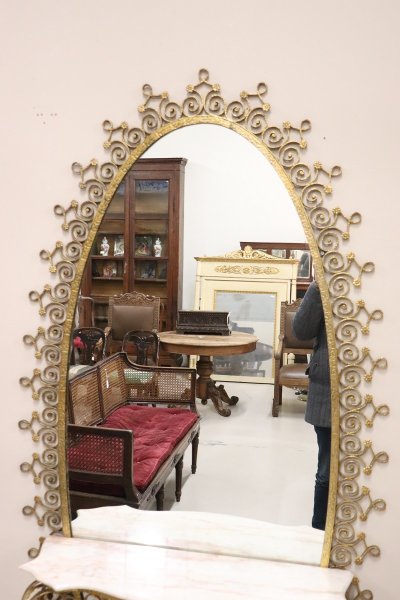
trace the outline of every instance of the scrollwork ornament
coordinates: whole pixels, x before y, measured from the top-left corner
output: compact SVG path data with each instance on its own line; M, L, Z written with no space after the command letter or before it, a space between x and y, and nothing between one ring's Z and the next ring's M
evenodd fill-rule
M82 252L82 244L87 238L88 233L88 229L86 224L78 221L74 221L71 225L70 230L74 241L69 243L65 246L64 255L65 259L70 262L75 263L80 259Z
M334 228L336 219L328 209L322 206L317 206L309 210L309 217L314 229L322 231L317 238L318 246L326 252L330 249L336 250L339 246L339 240L335 246L324 238L330 235L334 235L338 236L339 231Z
M349 542L353 539L354 533L354 529L348 525L353 523L357 520L358 512L357 507L354 502L349 500L341 503L339 509L339 515L343 522L347 522L345 527L342 523L342 526L337 528L336 534L339 540L343 543Z
M189 117L200 115L203 109L203 105L201 97L199 93L195 90L191 90L190 95L184 100L183 105L183 112L184 116Z
M236 101L229 103L226 109L226 115L228 119L230 118L234 121L239 123L248 117L249 112L247 108L242 101ZM258 120L258 117L256 117L257 121L254 132L256 134L262 131L263 127ZM250 116L250 121L252 118Z
M313 183L306 186L302 191L301 196L302 202L305 208L310 211L317 208L321 208L326 200L326 197L323 184Z
M345 411L354 410L359 410L362 405L362 396L361 392L357 389L351 388L345 388L341 391L340 398L340 403Z
M31 462L25 462L20 465L20 468L23 473L31 474L33 479L34 484L38 485L43 483L50 489L57 489L59 486L59 479L57 470L58 462L58 456L56 448L47 448L40 454L36 452L32 454L32 458Z
M342 431L346 431L355 434L359 433L362 427L362 418L358 412L347 412L341 419L341 427Z
M67 283L74 281L76 274L76 269L74 265L70 262L64 261L60 261L57 265L57 271L60 281ZM80 251L77 256L77 260L79 258ZM76 246L74 243L74 249Z
M268 148L272 151L279 150L287 138L283 132L279 127L275 126L269 126L264 132L262 136L262 140Z
M40 387L36 393L37 395L37 399L42 402L44 406L57 406L58 402L58 391L56 385L50 386L52 385L46 385Z
M59 346L53 345L45 345L47 346L43 346L42 351L43 356L46 362L47 362L52 365L58 365L61 359L61 351Z
M264 109L259 107L255 109L253 109L247 116L245 110L243 113L243 117L246 117L247 123L250 131L255 135L259 135L263 133L267 126L267 115ZM238 109L235 116L237 121L241 121L242 114L239 113Z
M87 179L82 186L82 189L87 191L88 196L91 201L99 204L104 197L106 190L106 186L100 180L96 179Z
M346 594L346 600L373 600L373 593L369 590L361 590L359 583L359 579L355 576L349 589Z
M181 101L171 98L167 91L155 92L148 83L143 86L143 104L138 107L138 124L123 121L116 127L110 119L103 122L104 150L110 156L102 163L93 158L86 164L74 162L71 169L78 178L81 195L86 195L80 204L74 199L65 208L58 203L53 210L61 222L63 241L57 242L53 250L42 250L41 257L48 262L52 277L59 280L54 287L47 283L41 291L30 291L29 300L38 305L40 318L49 322L35 335L26 335L23 343L32 348L36 360L46 363L44 367L34 369L32 376L20 378L21 385L30 391L36 407L41 406L31 417L20 422L20 427L44 445L44 450L22 465L21 470L32 475L36 483L44 484L49 492L43 500L37 495L32 506L24 508L24 513L34 516L40 526L56 531L61 529L61 498L66 496L65 481L58 481L58 466L61 458L58 454L57 421L64 425L57 411L65 411L65 399L58 384L66 379L66 362L74 305L78 294L77 271L82 272L81 263L100 204L104 210L117 181L133 166L141 147L145 149L166 131L200 122L218 124L240 132L256 144L287 178L286 185L294 201L303 212L302 221L309 236L313 235L313 256L321 255L326 284L325 306L332 310L331 339L336 342L336 349L329 354L339 373L340 427L340 458L334 531L331 547L324 551L324 564L340 567L362 564L367 556L379 556L379 546L367 544L365 535L357 530L360 522L385 509L385 500L373 500L375 493L359 486L358 480L389 460L385 451L375 452L371 443L363 438L364 429L372 427L375 419L389 414L389 406L376 404L369 389L365 394L363 386L369 387L376 371L387 367L385 358L374 359L369 350L359 344L359 337L369 334L371 325L382 319L382 310L369 311L364 301L352 299L352 294L362 286L363 278L373 273L374 263L361 261L342 247L349 241L351 228L361 223L361 215L357 211L346 217L341 209L327 207L333 192L333 180L341 175L341 168L337 166L327 169L318 160L308 165L304 158L312 123L306 118L297 126L288 120L280 124L272 123L270 103L266 102L267 85L259 82L255 92L242 91L236 98L226 100L218 83L211 83L209 71L200 69L197 83L188 85ZM49 590L40 584L33 584L23 600L47 600ZM354 583L352 600L372 600L372 593ZM54 594L54 599L69 600L74 596Z
M325 253L335 251L339 249L340 243L340 230L336 228L330 227L326 227L319 235L317 239L320 250ZM316 229L320 228L321 222L315 222ZM322 211L318 211L318 217L322 217Z
M22 600L117 600L119 599L101 593L88 590L68 591L56 592L48 586L39 582L35 581L25 590ZM40 553L37 551L36 556ZM31 558L36 557L32 555Z
M144 140L145 139L145 135L143 131L139 128L135 127L129 129L126 133L126 142L128 146L131 150L133 150L139 146Z
M168 98L163 98L160 105L160 111L163 121L168 122L173 122L181 117L183 112L181 106L175 102L170 101Z
M142 128L146 135L150 135L153 131L154 132L161 126L162 122L161 116L155 110L147 108L142 120Z
M279 149L279 161L289 172L289 176L294 186L298 188L304 187L306 185L310 182L312 177L311 170L308 166L300 162L301 156L301 148L297 141L288 141Z
M39 327L35 336L30 335L28 334L23 337L23 342L29 346L33 346L35 351L35 358L40 359L43 355L48 362L54 364L58 363L60 358L60 353L59 344L61 341L63 332L61 327L57 325L53 325L46 330L44 327Z
M212 116L221 116L225 115L226 110L224 100L217 91L211 90L207 95L205 99L204 105L204 109L206 113Z
M112 147L111 152L113 160L100 165L99 174L100 179L103 183L107 184L111 182L118 171L117 165L121 164L124 162L127 152L125 147L125 152L120 151L120 144L118 144L118 147Z
M359 331L362 327L358 321L354 319L345 319L340 321L335 329L336 338L342 345L346 343L350 344L357 341ZM340 305L341 310L345 310L346 304L344 303Z

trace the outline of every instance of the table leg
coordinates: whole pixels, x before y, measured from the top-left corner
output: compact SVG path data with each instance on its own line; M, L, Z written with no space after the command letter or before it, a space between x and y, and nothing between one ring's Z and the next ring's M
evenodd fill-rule
M229 397L223 385L221 384L217 386L211 378L211 375L213 371L213 364L209 356L200 356L196 366L198 376L196 384L196 396L201 399L202 404L207 404L207 400L211 399L216 410L222 416L230 416L231 412L229 408L225 407L223 403L231 405L231 406L237 404L239 398L236 396Z

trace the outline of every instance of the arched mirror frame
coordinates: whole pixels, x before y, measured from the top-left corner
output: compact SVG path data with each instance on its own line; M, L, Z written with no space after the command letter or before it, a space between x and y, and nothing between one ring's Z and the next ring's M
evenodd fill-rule
M119 184L137 159L156 141L173 130L196 124L215 124L232 129L253 143L272 164L286 187L302 222L312 253L317 274L322 283L321 292L327 324L333 407L331 484L327 526L321 561L322 566L345 567L362 564L368 555L379 556L380 550L376 544L369 544L365 530L358 531L361 522L365 522L372 512L386 509L385 500L377 499L364 481L377 463L387 462L389 456L383 451L375 451L372 441L363 439L363 428L372 428L376 417L389 415L387 405L377 405L369 389L376 369L386 368L386 359L373 357L367 347L358 347L359 337L368 335L371 322L383 319L382 310L368 310L365 300L351 298L352 290L360 288L364 274L374 272L373 262L359 263L353 252L346 252L343 246L349 240L351 226L361 223L361 215L357 213L347 216L338 208L329 209L326 205L332 192L332 179L342 174L339 166L327 170L317 161L310 167L301 158L307 147L305 136L312 126L306 119L297 127L286 121L279 127L269 123L270 105L264 101L268 86L261 82L254 93L241 92L239 99L228 101L222 97L219 84L210 84L208 71L201 69L198 84L187 86L187 96L180 102L170 100L168 93L154 94L149 84L143 86L144 104L138 108L142 127L130 127L125 121L116 127L108 120L102 124L107 136L104 146L111 158L102 164L93 159L86 167L74 162L73 172L80 177L80 188L88 194L81 204L73 200L67 208L57 205L53 211L63 219L62 228L69 241L58 241L52 251L42 250L40 254L57 280L53 285L45 285L42 292L30 291L30 300L39 304L39 315L47 321L46 326L39 327L36 334L24 336L24 342L34 349L36 359L47 363L43 368L35 368L32 377L23 377L20 384L31 390L34 401L42 401L42 414L35 410L30 419L19 422L19 428L30 431L34 442L41 445L30 461L21 464L21 470L32 475L35 485L41 486L43 498L36 494L32 505L23 507L24 514L35 516L39 525L46 525L51 532L62 530L65 535L71 535L66 480L65 441L65 401L70 337L78 293L84 268L102 218ZM354 598L367 598L368 590L362 591L355 580ZM38 549L33 548L28 552L32 558L38 555L43 537Z

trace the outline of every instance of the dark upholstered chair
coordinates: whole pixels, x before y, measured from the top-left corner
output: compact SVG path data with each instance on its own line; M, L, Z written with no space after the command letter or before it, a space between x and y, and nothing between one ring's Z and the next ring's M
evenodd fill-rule
M294 354L297 359L312 353L313 349L314 340L303 341L298 339L293 332L292 325L294 316L300 304L301 298L291 304L284 302L281 303L281 313L279 343L274 356L275 371L274 394L272 409L272 415L276 418L279 414L279 409L282 404L282 386L302 390L308 389L309 379L306 370L308 366L308 362L295 362L287 365L287 358L288 354Z
M102 329L94 327L84 327L74 329L72 333L71 353L70 362L71 365L93 365L104 358L105 354L106 338L105 333Z
M158 331L160 310L160 298L143 294L138 292L131 292L120 295L109 297L108 319L108 323L105 330L107 341L107 355L121 351L123 339L127 332L135 330Z
M127 353L129 359L137 364L144 365L158 365L159 349L159 338L158 334L152 331L138 330L130 331L125 334L122 344L122 351Z

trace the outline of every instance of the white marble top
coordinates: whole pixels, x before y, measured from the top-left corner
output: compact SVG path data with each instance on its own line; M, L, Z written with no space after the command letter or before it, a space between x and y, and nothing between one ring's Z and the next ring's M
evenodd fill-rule
M182 550L65 537L53 535L45 540L38 558L20 567L29 572L39 581L59 592L70 589L93 590L125 600L188 600L230 600L243 598L249 600L306 600L313 598L320 600L335 600L344 599L353 575L348 571L249 558L243 558Z
M167 511L144 511L125 506L109 507L78 510L78 516L72 523L72 530L74 537L93 539L168 548L252 558L271 559L275 561L295 562L320 566L324 532L307 526L286 526L224 514L188 511L171 512Z

